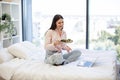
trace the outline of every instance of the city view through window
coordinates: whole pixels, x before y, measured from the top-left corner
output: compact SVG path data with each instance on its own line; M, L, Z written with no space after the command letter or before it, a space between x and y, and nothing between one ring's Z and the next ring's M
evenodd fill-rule
M90 49L101 50L117 50L117 48L119 44L120 38L119 39L120 35L119 33L116 33L116 31L120 32L118 28L120 27L120 13L119 8L120 10L119 5L120 1L118 0L91 0L89 4L90 4L89 9L90 16L89 31L89 38L90 42L89 40L90 47L89 47Z
M64 29L67 33L67 37L73 39L73 43L70 45L73 45L80 48L85 48L86 42L86 1L84 0L69 0L69 2L66 0L60 0L62 1L56 0L33 0L32 11L33 11L32 15L33 19L33 41L36 45L40 46L37 44L43 45L44 43L44 35L47 29L49 29L50 25L51 25L52 19L55 14L59 14L63 15L64 19ZM90 0L89 3L89 49L100 50L117 50L119 53L118 48L120 48L119 44L120 44L120 22L120 4L119 6L120 0Z

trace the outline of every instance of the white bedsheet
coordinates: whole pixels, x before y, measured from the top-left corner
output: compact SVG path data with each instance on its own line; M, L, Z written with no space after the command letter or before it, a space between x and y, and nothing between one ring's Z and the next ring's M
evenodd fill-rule
M45 64L43 60L44 60L44 56L41 56L41 60L27 60L19 59L17 58L5 63L1 64L0 65L0 76L5 79L8 80L41 80L116 80L116 56L114 52L108 51L97 51L81 50L83 54L82 54L80 58L89 57L98 57L97 61L96 62L93 67L89 67L91 68L77 66L77 64L79 60L76 61L63 66L54 66L47 64Z

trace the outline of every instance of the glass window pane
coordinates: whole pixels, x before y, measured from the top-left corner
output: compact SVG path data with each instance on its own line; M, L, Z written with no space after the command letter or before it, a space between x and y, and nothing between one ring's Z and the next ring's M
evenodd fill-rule
M120 43L120 35L119 33L115 33L117 32L115 31L120 32L118 28L119 27L120 27L120 0L91 0L90 3L90 24L89 28L90 29L89 33L90 32L89 36L90 34L90 49L101 50L116 50L117 47Z
M73 39L73 43L71 43L82 48L85 48L86 29L85 26L86 28L85 18L86 20L85 14L86 16L86 1L84 0L68 0L70 1L66 0L33 0L32 9L34 10L32 11L33 17L32 15L33 19L33 42L35 42L37 44L43 44L44 38L44 34L49 28L51 24L53 16L56 14L60 14L63 15L64 19L64 29L67 33L67 37Z

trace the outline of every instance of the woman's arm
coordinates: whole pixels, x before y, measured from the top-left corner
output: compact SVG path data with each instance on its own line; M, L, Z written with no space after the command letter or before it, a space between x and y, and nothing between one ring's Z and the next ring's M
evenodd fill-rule
M62 48L62 49L68 51L66 52L70 52L72 50L69 46L68 47L65 43Z
M62 42L62 49L68 51L66 52L70 52L72 50L67 44ZM67 35L65 31L63 33L63 39L66 39L67 37Z
M53 31L52 30L48 30L45 35L45 48L46 50L57 51L57 47L56 49L54 42L52 42L52 37Z

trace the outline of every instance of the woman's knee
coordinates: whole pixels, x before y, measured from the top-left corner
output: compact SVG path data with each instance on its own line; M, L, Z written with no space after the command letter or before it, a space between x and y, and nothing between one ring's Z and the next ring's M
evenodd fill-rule
M52 64L61 64L64 60L61 54L60 53L56 53L52 55L48 57L47 57L46 61L47 59L47 63Z
M76 49L74 51L73 49L73 54L74 52L77 56L81 56L82 52L80 50Z

